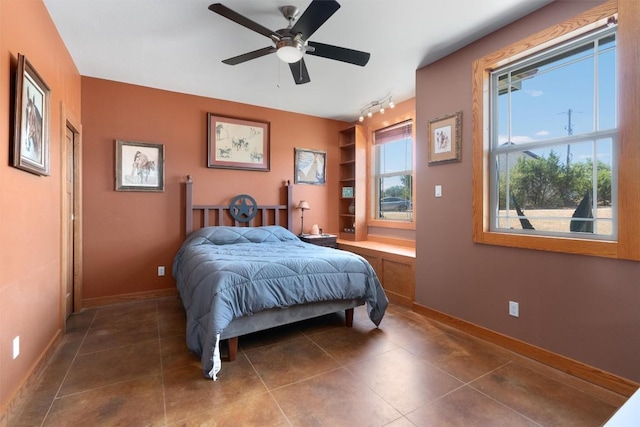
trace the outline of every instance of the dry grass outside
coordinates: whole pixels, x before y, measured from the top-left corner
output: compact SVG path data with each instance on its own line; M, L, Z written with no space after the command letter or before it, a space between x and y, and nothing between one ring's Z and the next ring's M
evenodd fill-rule
M413 217L413 210L403 211L402 212L396 211L386 211L382 212L382 217L379 219L385 220L408 221L412 221Z
M535 229L541 231L564 232L570 232L570 223L575 209L567 208L569 209L549 209L525 210L524 214ZM595 222L595 228L598 235L608 235L612 234L612 211L611 207L601 207L597 209L597 219ZM398 212L394 211L386 211L381 219L401 221L411 221L413 216L413 211ZM505 217L500 219L499 224L501 228L523 229L514 209L509 212L510 220L508 221ZM506 211L502 210L499 213L501 217L506 215Z
M539 209L537 210L524 210L524 214L534 228L541 231L566 232L570 232L570 223L575 209ZM602 235L608 235L612 234L612 211L611 207L602 207L597 209L597 218L594 229L597 230L597 234ZM514 209L509 212L511 219L501 218L499 224L501 228L523 229ZM506 211L502 209L499 213L500 217L506 215Z

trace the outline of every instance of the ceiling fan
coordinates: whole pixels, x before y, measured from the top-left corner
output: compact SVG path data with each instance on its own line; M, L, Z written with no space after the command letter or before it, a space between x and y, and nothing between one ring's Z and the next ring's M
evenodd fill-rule
M370 57L370 53L311 41L309 39L316 30L321 26L340 8L340 4L333 0L313 0L296 22L299 10L296 6L284 6L279 9L289 23L287 28L272 31L219 3L208 6L210 10L247 28L271 39L274 45L223 60L222 62L229 65L235 65L270 54L275 52L280 59L289 64L292 73L296 84L303 84L311 81L302 55L308 54L362 66L366 65Z

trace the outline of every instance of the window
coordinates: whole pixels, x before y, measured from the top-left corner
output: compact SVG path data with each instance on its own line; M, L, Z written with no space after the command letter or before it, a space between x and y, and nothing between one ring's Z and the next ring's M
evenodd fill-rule
M544 51L525 59L490 72L490 124L491 230L496 231L586 238L615 239L617 200L616 188L617 166L614 160L617 151L616 86L616 26L611 26Z
M413 222L413 152L412 121L406 121L374 132L374 136L372 156L371 193L371 207L370 211L373 219L404 222Z
M640 11L640 3L609 0L574 17L474 61L472 101L473 116L473 241L477 243L624 259L640 260L640 204L636 202L640 193L640 126L637 116L637 100L640 94L637 45L640 29L632 20ZM592 207L586 214L579 209L580 204ZM566 104L554 104L552 97L561 98Z

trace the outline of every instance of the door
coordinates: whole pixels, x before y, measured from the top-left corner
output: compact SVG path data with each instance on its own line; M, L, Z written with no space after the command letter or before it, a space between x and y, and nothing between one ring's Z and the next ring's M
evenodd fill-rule
M64 267L66 274L62 275L65 279L64 289L65 311L65 318L68 318L74 310L74 279L75 275L74 266L74 232L75 234L74 220L76 219L75 204L75 166L74 145L75 134L73 130L67 127L65 141L66 163L65 180L66 178L65 193L65 197L67 217L66 219L67 223L65 236L66 244L66 259Z

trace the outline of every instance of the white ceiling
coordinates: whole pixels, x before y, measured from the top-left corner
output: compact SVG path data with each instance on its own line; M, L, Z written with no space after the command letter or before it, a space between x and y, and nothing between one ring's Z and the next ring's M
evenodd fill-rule
M81 75L272 108L345 121L356 120L364 106L391 93L395 104L415 96L415 71L477 39L547 4L552 0L339 0L341 7L309 40L370 52L372 57L365 68L310 55L304 57L312 82L302 85L295 85L288 66L272 54L234 66L223 64L224 59L272 45L269 39L206 9L216 0L43 0ZM286 28L287 22L279 11L281 5L299 6L301 15L311 0L220 0L222 4L271 30Z

